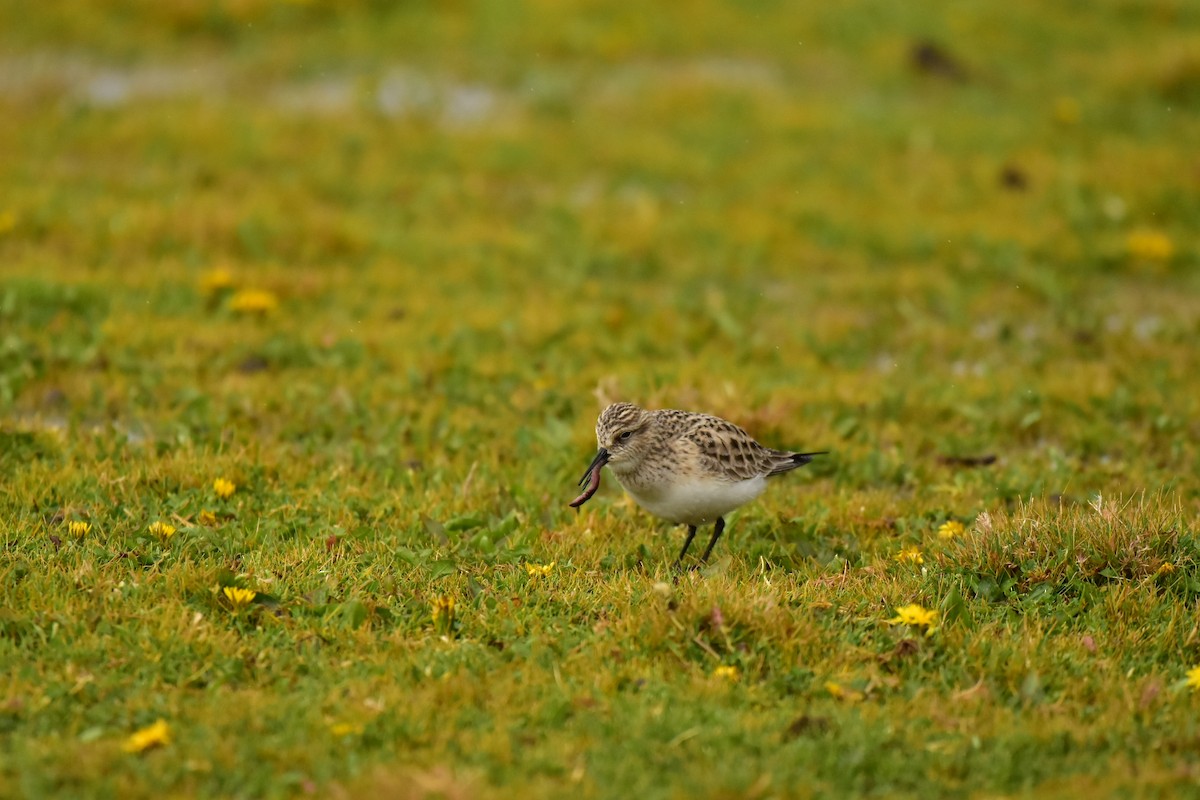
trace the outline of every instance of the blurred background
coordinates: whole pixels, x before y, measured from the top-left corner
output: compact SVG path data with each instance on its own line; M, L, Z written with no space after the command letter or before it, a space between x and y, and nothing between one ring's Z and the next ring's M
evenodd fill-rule
M480 464L492 502L535 506L566 491L586 460L595 411L611 398L713 411L733 418L774 444L838 452L817 474L848 494L943 489L979 505L1016 495L1196 484L1197 227L1200 222L1200 6L1180 0L1086 3L690 2L651 7L616 2L281 2L277 0L108 1L77 5L6 3L0 11L0 146L1 408L9 423L110 434L163 450L256 445L260 462L303 455L401 486L422 470L427 488Z

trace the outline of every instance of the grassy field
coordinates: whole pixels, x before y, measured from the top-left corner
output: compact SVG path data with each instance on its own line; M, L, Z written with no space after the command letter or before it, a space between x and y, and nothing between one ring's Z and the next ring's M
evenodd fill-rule
M1045 3L933 2L441 3L99 0L89 4L0 4L0 797L805 797L1200 796L1200 616L1200 5L1180 0ZM595 414L611 399L720 413L772 446L832 451L735 515L711 565L674 579L669 568L684 534L637 509L610 479L578 515L566 507L593 451Z

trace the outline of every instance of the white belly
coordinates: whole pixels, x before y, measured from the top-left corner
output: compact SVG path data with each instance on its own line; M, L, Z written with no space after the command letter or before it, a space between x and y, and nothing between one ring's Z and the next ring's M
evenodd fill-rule
M766 480L763 476L732 483L722 481L706 480L653 485L649 486L622 484L639 505L654 515L672 522L697 526L711 524L718 518L758 497L766 489Z

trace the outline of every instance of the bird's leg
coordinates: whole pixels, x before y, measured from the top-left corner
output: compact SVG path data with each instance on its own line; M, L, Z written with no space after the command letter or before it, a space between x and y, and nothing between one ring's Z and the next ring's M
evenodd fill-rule
M722 517L718 517L715 524L713 534L701 559L702 563L707 561L716 543L721 536L725 526L725 522Z
M697 532L696 526L689 525L687 537L674 566L678 569L693 540Z

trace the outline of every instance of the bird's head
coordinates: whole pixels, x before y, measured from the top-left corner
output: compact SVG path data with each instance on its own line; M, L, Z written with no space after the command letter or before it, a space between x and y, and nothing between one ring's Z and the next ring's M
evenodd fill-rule
M654 418L649 412L631 403L621 402L610 405L599 415L596 426L597 443L601 451L597 457L622 472L634 469L650 451L651 445L649 433Z

